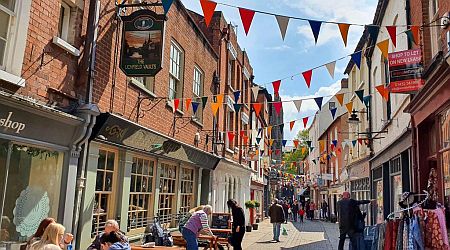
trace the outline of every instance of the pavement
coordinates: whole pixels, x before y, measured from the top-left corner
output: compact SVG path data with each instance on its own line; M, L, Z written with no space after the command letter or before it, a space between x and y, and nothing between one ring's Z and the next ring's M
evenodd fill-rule
M288 234L287 236L281 235L279 243L272 241L273 237L272 226L270 223L270 219L265 219L263 222L259 223L259 229L245 234L242 245L243 249L252 250L300 250L337 249L338 246L339 236L338 224L328 222L304 220L304 223L297 223L289 222L281 226L286 228ZM346 249L348 249L348 239L346 245Z

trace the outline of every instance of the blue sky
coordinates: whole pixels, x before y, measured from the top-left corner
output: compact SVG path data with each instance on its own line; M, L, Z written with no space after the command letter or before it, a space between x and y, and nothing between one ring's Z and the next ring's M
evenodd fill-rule
M238 9L217 4L216 10L223 11L227 21L237 25L238 39L242 49L247 51L254 70L255 82L262 85L267 84L268 92L273 92L270 82L305 71L309 69L335 60L341 57L352 53L363 31L362 27L351 26L349 31L347 48L344 46L337 24L322 24L317 45L315 45L313 35L307 21L290 20L284 42L281 37L278 25L274 16L256 13L247 37L244 32ZM217 2L283 15L310 18L316 20L322 20L363 24L368 24L372 23L377 1L373 0L249 0L245 1L239 0L218 0ZM349 58L337 62L334 80L324 67L313 71L311 88L308 89L301 75L281 82L280 93L283 100L298 99L306 97L332 95L340 89L340 80L344 77L343 72L349 60ZM317 110L317 106L313 100L303 102L300 114L296 109L293 103L283 103L284 117L285 122L313 115ZM303 129L303 124L299 120L294 127L293 131L290 131L289 124L285 124L284 133L286 139L293 139L299 130ZM199 0L182 0L186 7L202 14Z

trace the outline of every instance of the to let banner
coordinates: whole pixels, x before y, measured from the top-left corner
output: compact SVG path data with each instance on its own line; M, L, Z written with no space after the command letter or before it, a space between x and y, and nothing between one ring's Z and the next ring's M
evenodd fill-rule
M154 76L161 70L164 26L165 16L156 14L156 13L150 10L143 9L134 12L127 16L122 16L123 25L122 44L120 66L121 70L128 76Z
M414 92L418 90L422 87L424 83L424 79L421 79L423 71L422 58L421 53L421 49L412 49L414 50L409 50L391 53L390 52L388 56L389 64L390 80L389 87L390 92L395 93L409 93Z

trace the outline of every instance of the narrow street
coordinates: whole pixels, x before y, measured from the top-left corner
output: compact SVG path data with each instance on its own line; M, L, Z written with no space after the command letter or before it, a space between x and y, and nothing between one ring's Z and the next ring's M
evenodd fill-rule
M335 224L327 222L305 220L305 223L290 223L281 225L287 229L288 234L287 236L281 235L279 244L271 241L273 237L272 230L272 225L268 219L259 224L259 230L244 234L243 249L251 250L256 249L272 250L279 249L297 250L320 249L337 249L339 239L338 230L338 224ZM346 243L346 249L348 249L348 240Z

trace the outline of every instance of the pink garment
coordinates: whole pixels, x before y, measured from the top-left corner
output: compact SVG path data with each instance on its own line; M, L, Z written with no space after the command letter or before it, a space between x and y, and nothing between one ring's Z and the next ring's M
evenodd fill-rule
M445 219L444 208L440 209L439 208L435 210L434 210L437 216L439 223L442 235L445 236L447 236L446 222ZM449 244L448 237L443 237L443 240L445 247L446 245L449 250Z

